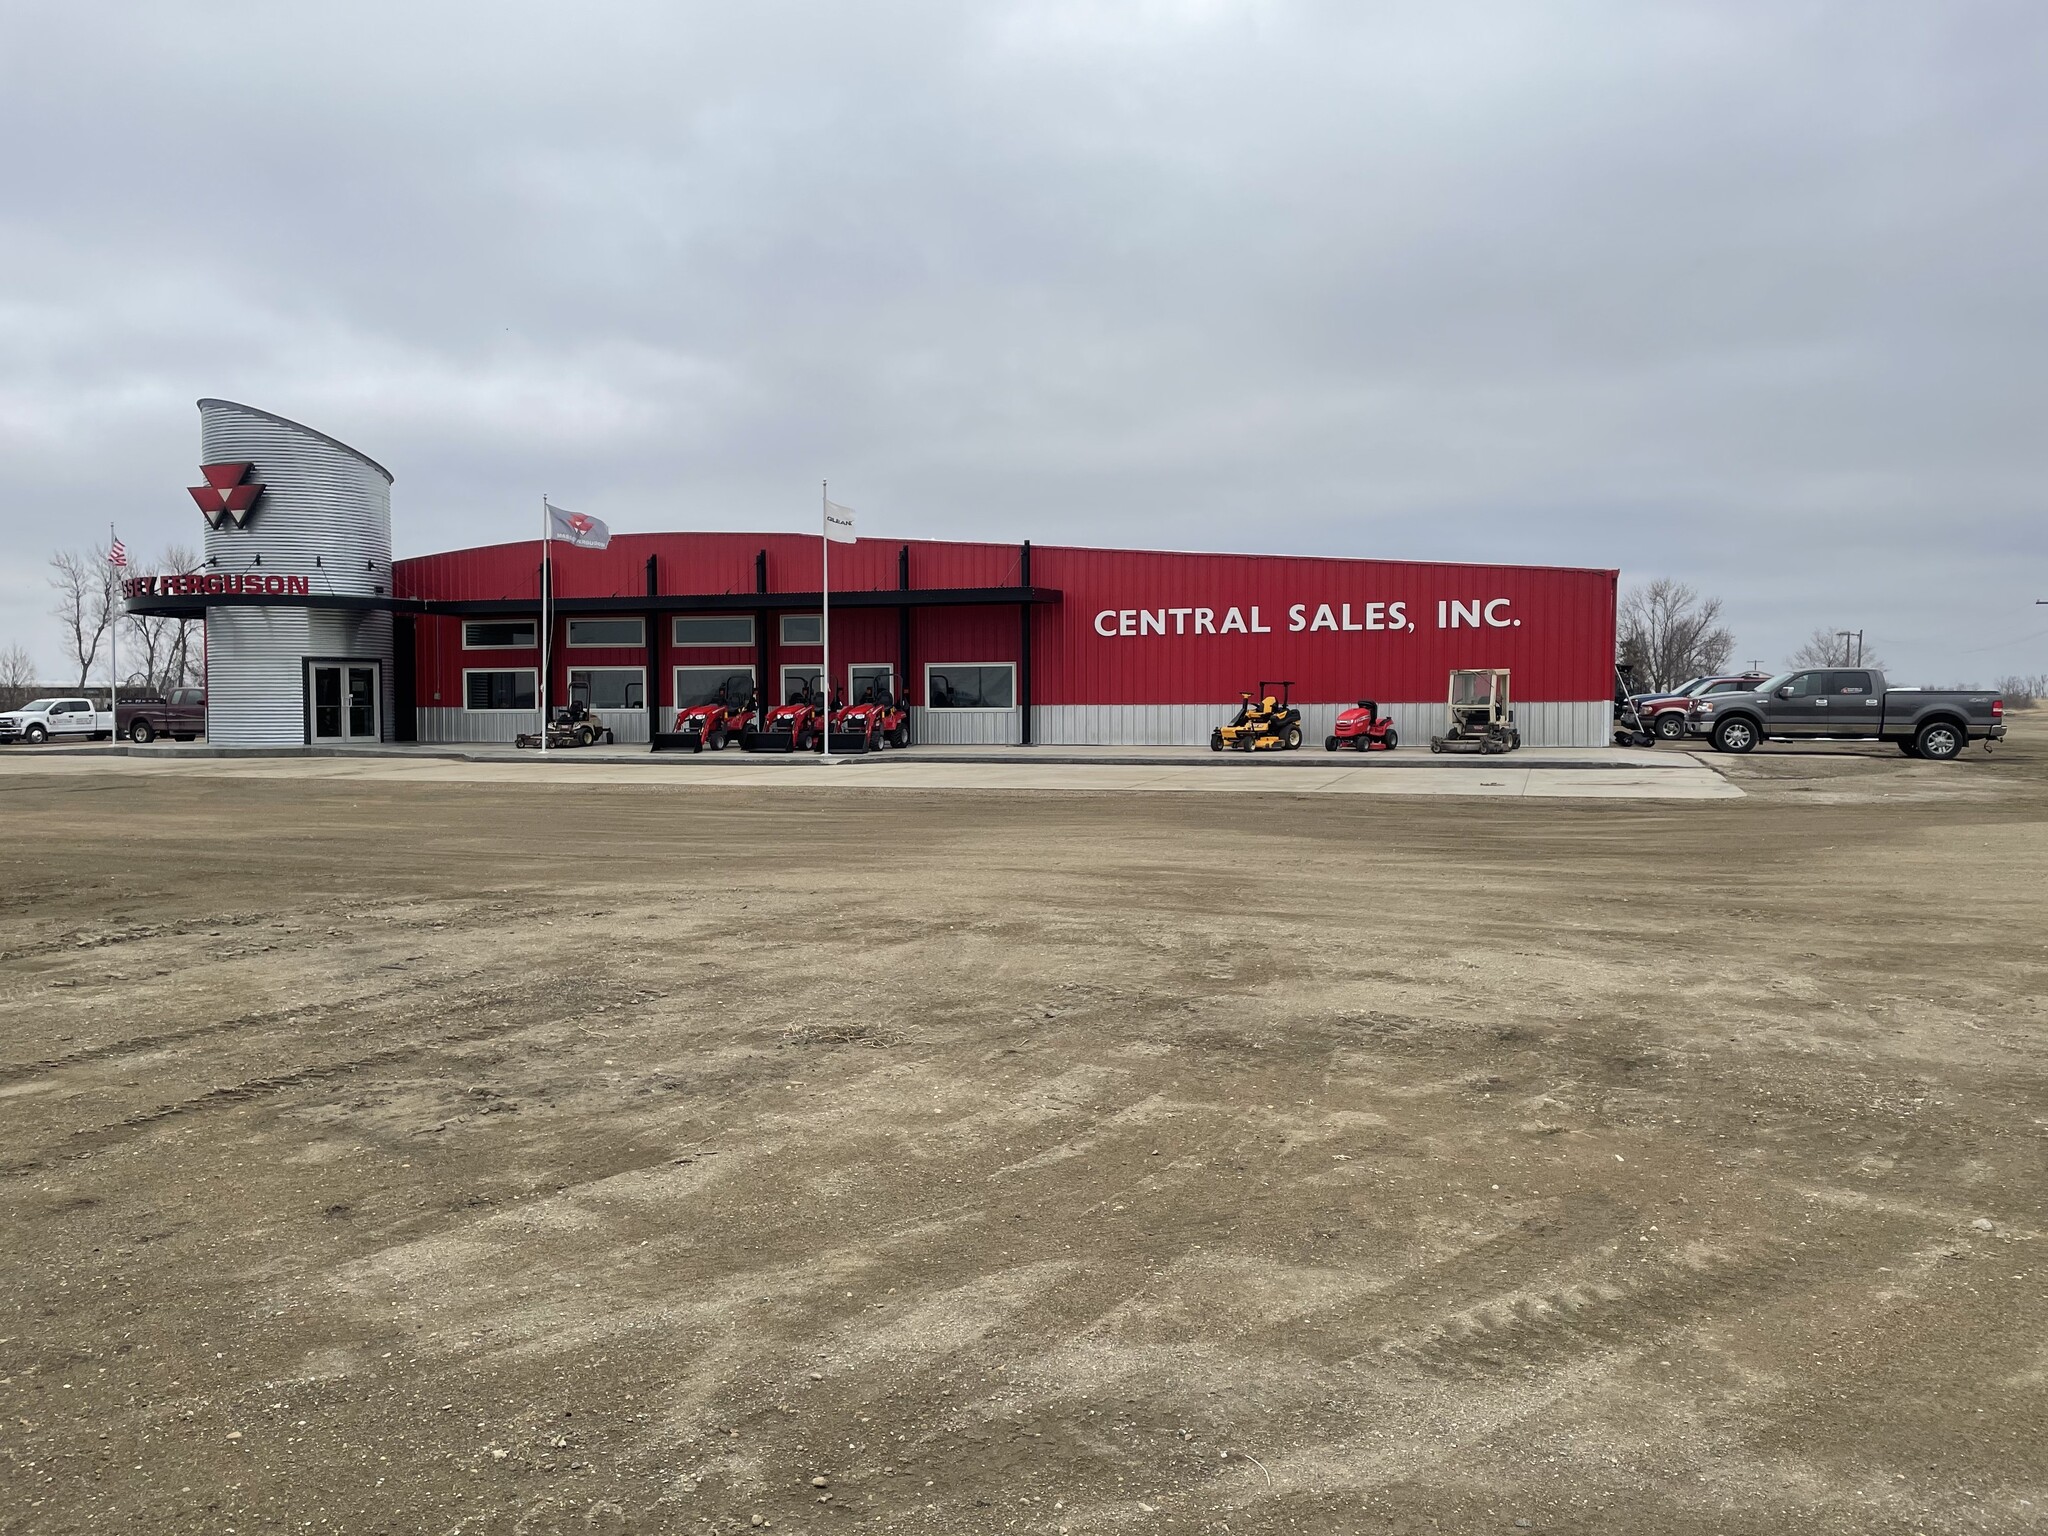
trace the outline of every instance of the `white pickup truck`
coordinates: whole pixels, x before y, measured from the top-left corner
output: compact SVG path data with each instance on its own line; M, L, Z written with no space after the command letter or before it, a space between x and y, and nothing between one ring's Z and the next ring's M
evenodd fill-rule
M13 710L0 713L0 742L24 741L35 745L61 736L89 741L111 736L115 719L110 712L96 711L91 700L83 697L50 697L35 699Z

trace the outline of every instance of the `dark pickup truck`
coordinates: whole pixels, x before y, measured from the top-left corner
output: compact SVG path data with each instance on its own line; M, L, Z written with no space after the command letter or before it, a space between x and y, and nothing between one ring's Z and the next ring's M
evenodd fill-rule
M139 744L147 744L159 736L169 736L179 740L192 740L206 730L206 694L202 687L181 687L170 690L169 697L146 696L131 700L124 697L118 703L116 734Z
M1813 740L1878 740L1894 742L1906 755L1941 761L1956 758L1971 741L1993 742L2004 738L2003 700L1994 692L1889 688L1883 673L1873 669L1804 669L1780 674L1749 691L1694 700L1687 715L1690 735L1707 737L1717 751L1747 753L1764 739Z

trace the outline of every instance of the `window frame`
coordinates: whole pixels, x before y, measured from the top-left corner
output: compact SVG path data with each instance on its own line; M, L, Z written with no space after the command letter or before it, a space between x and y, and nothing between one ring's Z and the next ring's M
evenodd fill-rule
M773 702L768 708L780 707L787 702L789 695L789 673L796 672L812 674L822 682L823 673L822 664L798 663L783 663L778 666L778 691Z
M500 715L505 714L529 714L539 711L539 670L537 666L523 667L483 667L462 669L463 685L463 707L466 712ZM470 703L469 679L474 675L500 674L515 674L524 673L532 679L534 702L526 705L472 707Z
M646 645L646 623L644 617L632 615L606 616L596 614L568 617L565 622L565 647L576 649L644 649ZM629 641L579 641L574 638L577 624L594 623L631 623L637 627L639 638Z
M672 649L702 650L707 649L734 649L753 648L756 643L756 629L754 616L750 614L678 614L671 616L670 639ZM710 641L681 639L679 625L691 620L708 620L742 623L748 628L745 640L724 640Z
M1012 661L963 661L925 663L923 708L951 710L1017 711L1017 663ZM1012 702L1009 706L977 705L936 705L932 703L931 679L934 671L969 668L982 669L1003 669L1009 671Z
M849 706L859 702L853 686L854 674L859 671L882 671L889 675L891 697L900 699L897 684L895 662L857 662L848 664L846 672L846 701Z
M740 673L747 675L754 690L758 693L758 680L754 663L671 665L671 692L670 709L676 712L698 707L698 703L683 703L680 675L685 672L705 672L718 674L720 681Z
M592 665L568 668L567 673L567 693L569 702L574 702L575 692L574 679L577 673L622 672L635 674L638 678L638 685L641 696L641 703L612 706L601 706L593 703L588 706L594 711L602 709L613 713L642 712L646 709L647 682L646 667L626 664L612 665Z
M823 614L821 610L808 612L793 612L780 614L777 630L780 645L786 648L804 648L821 647L823 643ZM808 619L817 621L819 630L818 637L807 640L794 640L789 637L788 627L791 619Z
M526 620L514 619L471 619L462 621L461 649L467 651L537 650L539 646L539 619ZM523 625L529 630L533 638L524 642L491 644L471 643L470 636L471 627L481 625ZM498 669L476 669L481 670L502 670Z

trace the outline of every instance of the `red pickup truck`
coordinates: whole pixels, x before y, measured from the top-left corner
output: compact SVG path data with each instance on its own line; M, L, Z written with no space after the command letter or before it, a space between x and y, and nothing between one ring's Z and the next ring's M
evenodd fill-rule
M144 696L133 700L123 697L117 706L116 734L138 744L147 744L159 736L169 736L177 740L192 740L206 731L206 695L203 687L172 688L168 697Z

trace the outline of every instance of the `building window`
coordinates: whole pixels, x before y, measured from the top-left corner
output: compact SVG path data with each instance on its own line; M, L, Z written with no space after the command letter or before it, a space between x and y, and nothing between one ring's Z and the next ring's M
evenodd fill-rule
M567 623L567 644L573 647L639 647L645 644L644 620L634 618L570 618Z
M927 666L926 701L928 707L944 709L1009 709L1015 707L1014 665L1003 664L935 664Z
M778 704L792 702L807 686L815 698L818 688L822 670L817 666L784 666L780 669L781 689L774 703Z
M535 648L538 643L538 625L536 620L514 620L510 621L466 621L463 626L463 645L465 649L502 649Z
M849 668L847 702L851 704L885 700L893 701L895 696L893 667L887 664L855 665Z
M781 643L786 646L816 646L822 643L822 614L808 614L788 614L781 617Z
M466 708L473 711L534 710L537 706L537 671L533 669L508 669L504 670L467 670L464 674Z
M751 666L720 666L716 667L679 667L674 669L674 706L679 711L714 702L723 688L726 702L738 706L754 692L754 672Z
M754 645L754 619L750 616L736 616L676 617L673 622L673 643L677 648L700 647L741 647Z
M594 710L633 710L645 708L645 674L642 668L580 668L569 671L569 694L571 702L579 702Z

